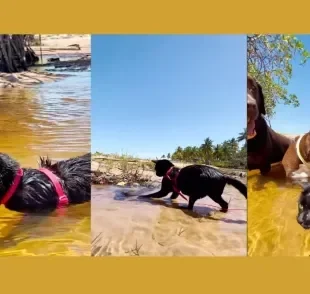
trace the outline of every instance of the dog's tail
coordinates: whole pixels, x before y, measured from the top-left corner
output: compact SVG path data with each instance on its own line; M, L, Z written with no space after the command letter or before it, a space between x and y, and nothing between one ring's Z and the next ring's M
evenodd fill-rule
M241 182L241 181L234 178L226 175L225 177L227 184L231 185L237 189L246 199L247 197L247 186Z

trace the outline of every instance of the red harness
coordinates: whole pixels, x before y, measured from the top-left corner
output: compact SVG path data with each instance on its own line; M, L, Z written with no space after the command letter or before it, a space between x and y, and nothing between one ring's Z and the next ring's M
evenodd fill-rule
M177 174L173 180L170 176L170 174L173 169L173 167L171 167L167 172L165 176L167 178L172 182L173 190L176 192L174 193L178 193L181 197L187 201L189 200L185 197L185 196L177 187L177 179L179 172Z
M39 170L45 174L52 182L55 188L58 198L58 203L57 208L64 207L62 206L66 206L70 203L69 202L67 195L65 194L63 189L59 181L59 178L53 173L49 170L45 168L40 168ZM23 169L20 168L17 172L14 179L12 184L2 199L0 205L5 205L14 194L22 178L23 174Z
M165 176L164 177L168 179L172 182L173 190L177 193L184 199L187 201L189 201L188 200L184 194L177 188L177 180L179 173L178 171L177 174L173 179L172 179L170 175L173 169L173 167L171 167L167 172ZM217 206L207 205L206 205L207 207L214 208L218 208ZM245 209L228 209L231 210L247 210Z

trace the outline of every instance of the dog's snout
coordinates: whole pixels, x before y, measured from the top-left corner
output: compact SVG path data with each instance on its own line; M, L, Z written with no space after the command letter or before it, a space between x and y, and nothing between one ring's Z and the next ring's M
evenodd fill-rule
M248 101L247 104L247 109L251 111L256 111L256 103L251 101Z
M256 119L258 114L258 110L256 101L254 98L249 95L248 94L247 101L247 111L248 119Z
M310 229L310 213L308 211L304 211L300 213L299 214L297 217L297 222L305 229Z

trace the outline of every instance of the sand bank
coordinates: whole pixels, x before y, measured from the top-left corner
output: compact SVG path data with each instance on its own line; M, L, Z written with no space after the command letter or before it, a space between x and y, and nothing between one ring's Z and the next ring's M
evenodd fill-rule
M61 34L57 35L41 35L42 47L42 55L57 55L62 54L60 55L73 54L79 54L83 55L91 53L91 35L78 35ZM32 48L39 57L40 55L40 46L32 46ZM79 46L78 50L76 46L70 46L75 44Z

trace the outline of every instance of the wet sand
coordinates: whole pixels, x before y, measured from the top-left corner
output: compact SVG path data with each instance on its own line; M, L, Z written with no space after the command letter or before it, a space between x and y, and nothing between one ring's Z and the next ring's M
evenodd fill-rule
M294 185L290 180L286 179L281 165L275 165L270 174L266 177L262 177L258 171L251 171L248 175L248 228L249 256L310 256L310 230L304 230L297 222L296 219L298 209L297 204L301 189L298 185Z
M228 202L231 198L230 207L242 210L232 210L225 214L217 211L217 208L210 208L206 205L217 206L214 202L207 197L196 202L193 214L179 208L186 206L186 202L180 197L172 203L169 198L162 200L141 201L134 197L124 197L122 193L127 189L110 186L92 186L92 192L91 224L92 230L92 254L96 256L129 256L133 255L146 256L246 256L247 248L246 200L240 193L230 186L226 187L223 196ZM150 192L140 187L136 192Z

